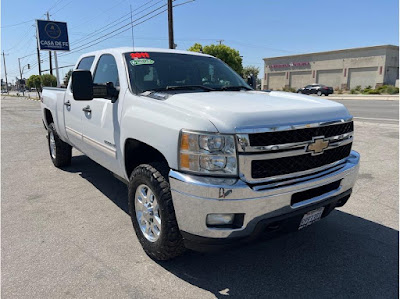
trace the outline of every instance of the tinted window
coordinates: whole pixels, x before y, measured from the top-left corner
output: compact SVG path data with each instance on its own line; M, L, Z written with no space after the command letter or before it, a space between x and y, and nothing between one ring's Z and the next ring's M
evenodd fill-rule
M118 70L116 62L114 56L113 56L109 54L106 54L101 56L97 64L97 66L94 75L93 83L98 84L103 84L108 82L112 82L115 86L119 86L119 83Z
M90 70L93 63L95 57L93 56L88 57L82 58L78 65L77 69Z
M127 61L128 69L132 87L134 91L140 93L149 90L157 90L164 89L168 87L203 86L218 90L231 86L241 86L249 88L242 78L224 63L221 61L212 57L193 55L170 53L144 52L146 53L126 53L125 57Z

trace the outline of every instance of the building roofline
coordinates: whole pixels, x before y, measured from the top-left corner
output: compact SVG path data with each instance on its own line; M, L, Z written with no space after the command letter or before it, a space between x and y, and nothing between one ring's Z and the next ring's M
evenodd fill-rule
M399 50L399 46L393 45L388 45L390 44L386 45L382 45L365 47L349 48L345 49L337 50L326 51L309 53L280 56L263 58L263 60L275 59L291 57L308 56L319 54L334 54L339 53L352 51L367 50L383 48L390 48Z

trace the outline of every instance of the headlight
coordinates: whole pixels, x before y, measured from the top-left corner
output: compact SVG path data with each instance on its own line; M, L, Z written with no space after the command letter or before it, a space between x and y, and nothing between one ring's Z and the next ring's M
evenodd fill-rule
M197 132L190 132L182 130L180 138L179 159L179 166L181 170L189 171L199 173L234 175L237 175L237 162L235 142L233 135L210 134Z

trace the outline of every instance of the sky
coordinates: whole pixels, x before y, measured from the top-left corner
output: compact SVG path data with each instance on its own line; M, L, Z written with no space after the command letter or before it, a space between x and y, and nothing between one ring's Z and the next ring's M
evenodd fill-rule
M227 0L174 0L174 33L177 49L186 50L197 41L203 45L222 43L238 50L243 58L243 66L253 65L260 68L259 78L263 77L263 58L332 50L359 47L389 44L399 45L399 5L397 0L336 0L332 1L310 0L255 0L249 1ZM132 6L134 20L138 18L142 21L162 11L165 6L143 18L144 15L166 4L168 0L95 0L18 0L1 0L1 51L5 53L8 82L14 81L19 75L18 58L22 57L23 77L27 78L33 74L38 74L36 50L35 27L35 19L46 19L45 13L49 10L51 20L67 22L71 53L58 53L58 63L60 67L75 64L78 57L86 52L113 47L132 46L131 30L126 27L116 30L130 22L130 7ZM134 27L134 46L168 48L167 12L164 12ZM49 69L48 52L41 50L42 70ZM61 79L71 67L60 68ZM1 68L1 78L4 78L4 68L2 59ZM28 63L33 67L27 70Z

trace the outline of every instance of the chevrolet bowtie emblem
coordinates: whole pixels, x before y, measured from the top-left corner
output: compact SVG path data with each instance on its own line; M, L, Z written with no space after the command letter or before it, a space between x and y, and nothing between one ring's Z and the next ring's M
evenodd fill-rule
M323 137L316 139L314 139L312 143L310 143L307 147L307 152L312 152L312 154L318 154L323 153L323 152L329 145L329 141L325 141Z

